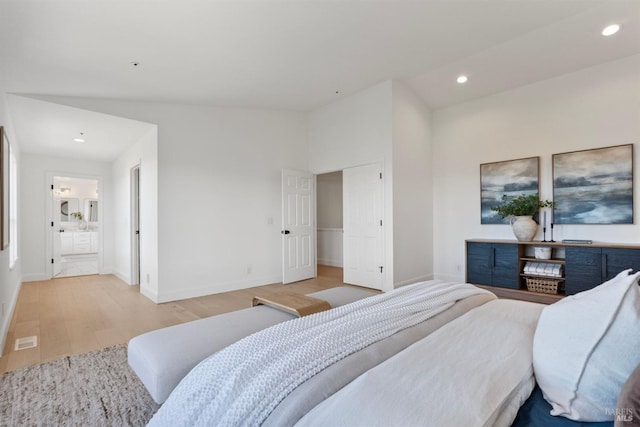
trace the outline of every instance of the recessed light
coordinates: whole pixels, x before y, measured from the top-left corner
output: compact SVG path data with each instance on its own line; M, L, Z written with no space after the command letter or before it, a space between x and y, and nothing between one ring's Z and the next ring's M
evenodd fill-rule
M620 28L620 25L616 24L613 24L608 26L603 29L601 34L604 36L609 36L614 34L618 32Z
M82 143L85 142L84 135L83 131L82 133L81 131L79 134L79 137L73 138L73 141L76 142Z
M459 75L456 81L461 84L464 83L466 83L468 81L468 77L464 75Z

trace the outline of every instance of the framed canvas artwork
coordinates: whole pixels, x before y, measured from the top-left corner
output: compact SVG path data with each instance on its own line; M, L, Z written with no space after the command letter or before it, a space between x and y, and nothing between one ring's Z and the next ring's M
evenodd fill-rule
M633 144L616 146L557 154L553 154L554 223L559 224L633 224Z
M481 197L481 224L508 224L508 218L502 219L497 212L491 210L491 208L502 204L504 194L509 198L518 196L539 193L539 157L528 158L481 164L480 169Z

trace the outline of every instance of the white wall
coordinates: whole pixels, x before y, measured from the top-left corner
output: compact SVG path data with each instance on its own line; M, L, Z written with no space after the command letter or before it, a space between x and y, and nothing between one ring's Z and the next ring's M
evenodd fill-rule
M161 280L159 300L163 301L232 290L282 281L281 216L281 169L307 170L307 119L305 114L275 111L186 107L168 107L158 112L159 150L159 258Z
M309 154L309 168L312 173L319 174L372 163L382 163L384 176L384 224L393 224L392 157L392 81L386 81L354 95L315 110L310 113ZM387 291L393 289L393 226L386 226L384 230L384 267L383 290Z
M410 90L400 82L393 81L393 227L394 249L394 282L395 286L431 279L433 275L433 208L430 112L422 101Z
M149 124L149 131L131 147L119 156L111 165L114 204L113 208L114 224L114 252L113 273L126 283L132 284L134 280L132 276L132 235L131 169L139 164L140 170L139 182L140 224L140 291L149 298L156 301L158 297L158 174L157 126Z
M434 264L436 277L463 280L465 264L465 238L491 238L514 239L509 225L480 225L480 198L479 167L481 163L540 156L541 198L552 199L552 154L594 148L633 143L636 172L634 178L634 225L563 225L555 227L554 240L566 238L587 239L603 242L636 243L640 240L640 176L637 172L640 147L636 144L640 141L640 54L625 59L593 67L489 97L433 112L434 224ZM536 238L541 239L541 231Z
M281 169L307 170L307 149L308 121L305 113L267 110L213 107L76 98L48 97L49 101L156 124L158 128L158 288L157 301L161 302L233 290L282 280L280 223L281 217Z
M22 275L22 281L45 280L49 278L48 271L50 264L51 226L52 202L50 185L53 175L99 179L101 183L100 200L103 217L101 221L102 263L101 274L111 273L113 258L112 218L109 214L109 207L112 203L111 194L111 173L109 163L80 160L65 159L22 153L20 174L22 199L21 200L20 227L21 239Z
M22 258L19 256L17 261L11 269L10 264L9 249L0 251L0 353L4 348L5 342L7 334L20 289L22 269ZM11 144L11 148L16 156L19 170L20 168L21 156L19 144L14 134L9 115L8 116L2 75L0 71L0 125L3 126L7 136ZM18 218L20 218L20 190L21 184L20 179L18 179ZM18 178L20 172L18 169Z

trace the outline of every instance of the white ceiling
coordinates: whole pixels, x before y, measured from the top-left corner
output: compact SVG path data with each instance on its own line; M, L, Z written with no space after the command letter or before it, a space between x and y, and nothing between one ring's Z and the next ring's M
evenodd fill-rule
M111 98L265 108L308 111L391 78L407 83L431 108L441 108L630 55L640 53L640 0L186 0L0 0L0 68L7 93ZM41 122L38 116L28 114L38 108L25 107L18 113L10 105L21 147L27 152L47 146L41 140L48 130L28 132L22 125ZM599 35L602 28L613 21L622 24L622 31L608 39ZM469 82L462 86L454 82L460 72L469 75Z
M11 111L12 123L20 140L20 147L25 152L65 158L93 160L110 162L152 129L153 125L128 119L47 102L24 96L8 95L8 104ZM84 142L73 141L74 138L82 138Z

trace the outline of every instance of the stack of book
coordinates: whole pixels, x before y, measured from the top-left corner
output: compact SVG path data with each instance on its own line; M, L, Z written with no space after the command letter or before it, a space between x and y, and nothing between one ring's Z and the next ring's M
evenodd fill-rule
M524 274L527 274L539 276L554 277L563 277L563 265L559 264L539 262L526 262L524 269Z

